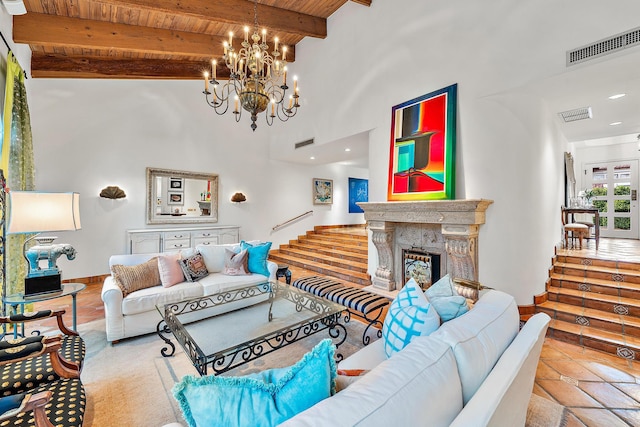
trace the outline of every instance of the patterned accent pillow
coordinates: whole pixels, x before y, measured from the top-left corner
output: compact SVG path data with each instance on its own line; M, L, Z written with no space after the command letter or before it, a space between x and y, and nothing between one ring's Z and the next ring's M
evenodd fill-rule
M160 285L161 283L158 267L158 261L156 256L146 262L138 265L128 266L118 264L111 266L111 271L117 285L121 288L124 297L135 291Z
M236 253L228 249L225 249L225 264L223 274L228 275L234 276L239 275L248 275L248 269L247 265L248 259L248 252L246 249Z
M203 259L202 255L197 251L195 254L187 258L180 260L180 265L183 271L185 278L190 282L196 281L201 278L205 277L209 274Z
M384 347L387 357L391 357L394 353L399 351L409 344L412 339L417 336L428 335L437 330L440 324L440 319L438 314L434 307L430 304L421 288L412 277L400 291L390 306L383 325L383 331Z

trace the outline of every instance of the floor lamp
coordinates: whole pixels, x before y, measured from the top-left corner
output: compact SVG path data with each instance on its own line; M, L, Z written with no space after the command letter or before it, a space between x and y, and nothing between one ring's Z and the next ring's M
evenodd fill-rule
M64 254L70 260L75 259L76 253L75 249L69 244L51 244L57 238L52 236L41 237L39 233L58 231L74 231L81 228L79 210L79 193L62 193L27 191L9 191L9 216L7 234L15 234L38 233L25 240L23 247L23 254L28 266L28 272L25 278L25 296L61 290L61 274L56 262L57 258ZM35 240L37 244L28 248L29 243ZM3 297L6 290L6 280L3 284ZM45 261L45 266L41 265L41 261Z

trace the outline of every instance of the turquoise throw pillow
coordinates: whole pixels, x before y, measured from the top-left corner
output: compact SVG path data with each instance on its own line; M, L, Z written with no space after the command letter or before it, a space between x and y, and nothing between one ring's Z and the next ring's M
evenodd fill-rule
M449 275L447 274L426 290L425 295L438 313L442 322L451 320L465 313L469 310L465 297L459 295Z
M451 296L458 295L453 282L451 279L448 273L424 291L428 299L430 300L433 298Z
M248 253L248 266L249 272L263 275L269 277L269 272L267 266L267 261L268 255L272 242L268 242L257 244L253 244L243 241L241 241L240 249L243 250L247 249Z
M412 277L400 291L389 307L388 312L383 324L383 329L384 349L387 357L391 357L394 353L399 351L409 344L414 337L424 335L428 335L437 330L440 324L440 318L435 308L431 306L420 286L419 286Z
M191 427L223 426L228 427L257 427L278 425L335 393L336 367L334 357L335 347L330 339L325 339L291 367L267 370L263 372L242 377L197 376L187 376L174 386L172 391L181 408L184 418Z

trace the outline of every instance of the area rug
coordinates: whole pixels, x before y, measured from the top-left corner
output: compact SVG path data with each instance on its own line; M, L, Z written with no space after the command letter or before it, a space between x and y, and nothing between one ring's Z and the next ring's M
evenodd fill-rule
M159 353L166 344L155 334L124 340L113 346L106 341L105 324L104 319L88 323L79 325L79 332L86 342L87 354L81 377L87 394L87 403L84 425L100 427L113 426L159 427L171 422L182 422L181 414L177 404L171 393L172 386L185 375L198 375L178 344L175 356L165 358ZM315 345L328 336L326 330L226 373L223 375L242 375L271 368L288 366L293 364ZM346 340L337 351L347 357L362 347L362 334L365 328L362 323L353 320L347 324L348 333Z
M528 408L525 427L565 427L567 423L567 410L564 406L545 398L544 398L532 393Z
M106 340L104 319L79 325L79 332L86 342L87 354L81 377L87 393L87 403L84 426L109 427L114 426L159 427L172 422L182 422L181 412L170 391L174 384L186 375L198 375L179 345L174 356L166 358L159 353L165 344L154 334L125 340L112 346ZM324 331L230 371L223 375L242 375L267 369L292 365L328 334ZM526 427L565 427L566 411L563 406L533 394L527 415ZM340 353L347 357L363 347L362 338L364 327L362 323L352 320L347 326L348 338L339 348Z

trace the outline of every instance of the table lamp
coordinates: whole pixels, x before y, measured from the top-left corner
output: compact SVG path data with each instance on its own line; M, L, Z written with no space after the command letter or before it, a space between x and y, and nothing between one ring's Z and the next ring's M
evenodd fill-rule
M25 240L23 247L23 255L28 265L28 272L25 278L25 296L61 290L61 274L56 262L57 258L64 254L69 260L73 260L77 254L75 250L70 244L51 244L57 237L52 236L40 237L40 233L56 231L74 231L81 228L79 210L79 193L61 193L26 191L9 191L9 209L8 234L38 233ZM34 246L26 248L33 239L37 242ZM41 266L40 261L46 261L46 265Z

